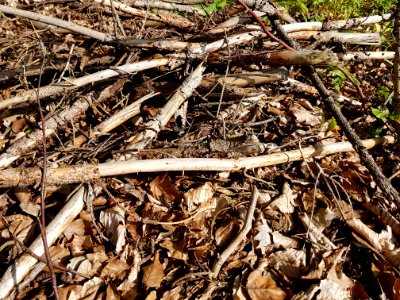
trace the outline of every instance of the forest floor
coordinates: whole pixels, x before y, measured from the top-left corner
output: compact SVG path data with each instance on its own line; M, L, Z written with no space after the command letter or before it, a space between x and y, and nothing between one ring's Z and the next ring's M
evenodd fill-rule
M399 210L393 201L389 201L349 142L346 134L327 108L309 77L312 64L340 109L392 186L399 189L398 118L390 106L394 54L381 45L381 34L390 23L388 17L342 25L297 23L281 10L277 11L285 28L305 51L291 51L265 17L266 6L251 7L273 33L272 38L239 2L220 7L216 3L188 5L158 1L57 1L9 0L0 4L0 40L0 299L53 299L52 277L45 258L40 228L41 200L44 194L48 249L53 263L59 299L379 299L398 299L400 293Z

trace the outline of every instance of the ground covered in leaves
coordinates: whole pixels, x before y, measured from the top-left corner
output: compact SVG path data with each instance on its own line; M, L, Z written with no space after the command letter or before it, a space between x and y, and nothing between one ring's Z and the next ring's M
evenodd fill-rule
M117 38L111 41L101 41L90 36L10 14L0 13L0 106L10 99L23 98L0 109L0 277L0 290L5 290L6 272L24 254L31 255L27 248L40 234L40 181L28 185L9 183L2 177L6 169L42 168L45 160L48 169L146 159L157 165L157 160L177 158L168 170L125 172L123 164L111 175L90 178L89 172L74 173L68 183L46 183L46 219L48 223L57 215L80 184L91 191L83 208L65 227L49 248L55 271L60 299L375 299L386 296L388 300L399 297L399 275L400 261L396 239L400 234L397 207L384 198L356 153L351 151L275 164L221 171L213 165L194 168L201 159L222 159L236 161L244 157L257 158L314 146L346 141L346 137L329 112L324 110L318 95L301 66L269 61L269 53L283 50L282 46L268 38L242 6L233 3L221 9L215 4L187 6L195 11L181 11L178 3L167 11L148 1L141 8L138 1L123 1L140 12L133 13L122 9L117 1L0 1L4 5L58 18ZM346 61L346 67L353 79L353 83L336 67L317 64L317 71L337 99L337 104L362 140L387 135L397 138L397 118L387 101L393 88L391 76L392 65L389 60L356 59ZM14 283L7 297L18 299L45 299L54 297L48 266L39 261L20 282ZM337 39L317 40L311 36L298 38L304 49L343 54L354 51L383 51L384 47L345 43ZM399 188L397 144L386 144L369 151L395 187ZM233 243L248 219L252 227L219 268L215 266L224 251ZM39 137L42 132L38 103L39 94L45 121L56 124L46 138L46 156ZM205 67L200 81L185 95L186 78L202 63ZM111 76L100 75L81 85L75 80L103 70L117 73ZM183 98L178 110L168 111L165 103L174 97ZM158 63L123 72L118 67L141 62ZM61 88L45 97L36 92L38 87ZM258 190L256 211L248 217L249 205ZM354 32L374 32L378 26L353 27ZM241 22L219 25L228 20L240 20ZM383 22L379 25L382 31L391 22ZM112 122L106 123L119 112L123 112ZM192 161L179 158L200 158Z

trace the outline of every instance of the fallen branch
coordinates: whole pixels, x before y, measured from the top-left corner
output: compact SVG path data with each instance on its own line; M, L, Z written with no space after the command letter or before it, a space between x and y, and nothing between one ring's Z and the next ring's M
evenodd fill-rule
M144 0L132 0L128 2L130 5L138 7L142 7L147 8L147 7L154 8L158 8L166 10L171 10L180 11L188 13L195 14L199 16L207 16L206 12L202 9L198 8L188 5L184 5L176 3L171 3L155 0L148 1Z
M0 12L17 16L52 25L78 33L95 39L104 42L115 42L115 38L113 35L109 34L102 33L70 22L59 19L60 18L51 17L36 13L24 10L3 5L0 5Z
M350 19L346 20L342 20L322 22L302 22L282 25L282 26L286 33L289 33L297 31L312 30L325 30L325 31L329 30L348 29L359 26L364 25L369 25L382 22L383 21L388 21L392 16L392 14L385 14L381 16L378 15L365 17L363 17Z
M39 128L32 133L21 138L9 147L8 147L6 151L0 155L0 169L8 167L12 163L24 154L39 146L38 145L42 142L43 136L43 129ZM49 137L55 133L56 129L70 121L77 116L86 111L89 107L91 103L91 99L80 99L74 103L71 107L67 107L45 121L45 137Z
M175 3L169 3L161 1L155 0L131 0L129 2L131 6L147 8L147 7L151 8L155 8L167 10L179 11L183 12L197 14L195 15L205 16L207 15L203 9L196 8L192 6L188 5L184 5Z
M139 133L128 141L129 145L125 148L130 149L144 149L146 145L152 141L157 135L161 129L165 126L176 111L183 103L186 100L190 97L195 89L200 85L205 69L204 62L202 62L188 77L177 90L174 94L160 111L159 114L145 124L146 129Z
M313 157L322 157L336 153L354 151L353 146L348 142L332 143L306 147L301 149L275 153L253 157L246 157L235 159L199 158L189 158L167 159L130 160L97 164L78 165L60 168L48 169L47 174L47 183L55 185L80 182L86 182L103 177L122 175L141 172L191 171L235 171L269 166L301 160ZM13 168L0 171L0 187L20 186L24 186L36 184L40 181L42 171L38 168ZM394 143L395 139L391 136L379 137L381 138L370 139L362 141L363 146L368 149L381 144Z
M389 20L393 16L390 14L384 14L386 15L378 16L380 15L343 20L320 22L291 22L290 24L286 24L282 25L287 33L291 33L301 31L318 31L325 30L323 31L333 30L348 29L362 25L369 25L378 23ZM218 34L234 28L239 25L248 23L254 19L247 17L240 17L236 16L224 22L219 24L213 28L208 31L209 34ZM252 29L259 28L259 26L255 25L247 25L246 28L250 28ZM265 15L265 13L258 11L253 11L260 17Z
M362 33L354 33L331 31L326 32L316 31L297 31L299 32L294 32L288 35L293 39L301 41L304 40L315 40L317 44L332 41L332 40L343 43L359 45L369 45L381 46L381 39L379 33L372 32ZM315 49L315 44L314 47L311 49Z
M92 198L88 200L94 199L94 194L87 191L89 190L82 185L77 191L72 194L69 200L53 220L48 225L46 229L48 245L52 245L70 223L73 221L83 208L85 197ZM37 259L28 253L25 253L13 264L9 267L3 275L0 281L0 299L6 299L8 295L12 290L15 285L22 281L24 277L28 274L30 270L38 261ZM29 248L29 252L33 253L37 256L41 257L44 253L42 239L39 235L31 245Z
M89 132L88 137L93 138L101 136L106 134L127 121L140 113L140 108L142 103L147 100L159 94L157 93L152 93L142 97L131 104L125 107L111 116L111 117L102 122L96 126ZM78 135L73 141L73 146L76 147L80 146L87 140L87 136L83 135Z
M251 201L250 201L248 209L245 220L245 224L236 237L226 248L219 256L217 260L214 264L212 270L211 277L216 278L219 273L221 268L225 262L230 256L237 248L241 242L245 239L252 227L252 222L257 202L259 195L258 189L254 186L253 188L253 192Z
M141 10L133 8L127 5L114 0L99 0L93 0L97 3L102 5L109 6L113 5L117 9L124 12L132 15L141 17L147 19L158 21L174 26L182 28L193 27L196 25L187 19L181 16L174 14L174 15L166 13L158 12L156 15L146 10Z
M76 89L84 86L125 74L129 74L149 69L167 65L169 64L178 65L184 62L184 55L175 55L172 57L167 57L156 59L142 61L108 69L74 79L70 78L64 79L70 84L54 84L42 87L41 88L39 94L40 99L47 97L56 96ZM15 105L27 102L30 103L36 100L36 91L32 89L24 92L21 95L10 98L0 102L0 110L10 108Z

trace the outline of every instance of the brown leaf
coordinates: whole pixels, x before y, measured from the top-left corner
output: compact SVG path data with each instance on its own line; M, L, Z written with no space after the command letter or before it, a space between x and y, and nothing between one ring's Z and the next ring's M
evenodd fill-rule
M129 269L129 265L127 263L120 260L112 262L111 262L106 265L101 272L100 278L105 279L105 277L109 277L114 279L118 277L122 273Z
M171 180L169 176L165 175L163 176L157 176L150 184L150 189L153 195L157 200L161 201L166 204L168 204L172 202L181 198L181 193L176 189Z
M163 267L162 266L159 260L159 255L157 251L156 253L153 262L149 265L144 267L143 270L143 283L148 287L159 288L165 276Z
M252 300L281 300L285 299L286 293L278 287L273 279L268 275L263 275L258 269L249 274L246 287L249 295Z
M180 286L178 286L173 289L165 292L162 297L161 300L177 300L184 299L182 295L182 287Z
M64 231L65 232L63 232L67 239L70 240L74 234L82 236L85 232L85 227L84 223L82 219L78 219L70 223Z
M115 286L113 286L109 284L107 287L106 294L106 300L118 300L120 299L120 295L119 294L114 287Z

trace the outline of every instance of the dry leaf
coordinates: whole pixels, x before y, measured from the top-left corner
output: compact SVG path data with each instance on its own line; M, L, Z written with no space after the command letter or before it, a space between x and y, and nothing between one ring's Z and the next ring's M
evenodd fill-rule
M166 239L160 243L160 246L168 250L168 256L177 259L186 261L188 258L188 254L185 252L183 252L184 241L182 240L183 241L173 243L171 240L167 239Z
M159 288L165 276L163 267L160 262L159 259L159 254L160 253L156 252L153 262L149 265L143 267L143 284L150 288Z
M297 196L298 195L295 195L287 182L285 182L283 186L281 195L274 199L270 205L271 208L277 208L280 212L285 213L293 213L294 211L294 201Z
M302 251L297 250L293 249L286 249L286 250L273 253L268 258L269 263L289 278L298 278L302 273L305 269L306 265L306 254Z
M114 279L118 278L119 276L124 274L126 270L130 269L129 268L129 266L127 263L120 260L116 260L118 261L111 262L106 265L101 272L100 278L104 279L107 277Z
M165 292L162 297L161 300L183 300L184 298L182 294L182 287L180 286L178 286L173 289Z
M120 299L120 295L119 294L115 289L113 285L109 284L107 287L106 294L106 300L118 300Z
M118 255L121 252L126 243L126 236L125 215L124 210L118 206L114 206L113 208L105 210L100 213L100 222L104 225L106 236L110 237L110 241L115 245L115 251Z
M82 219L78 219L70 223L64 231L63 233L69 241L75 233L77 235L83 236L85 232L85 227L84 222Z
M103 282L100 278L96 277L93 277L93 278L87 281L83 286L81 292L80 299L90 300L92 299L94 300L99 298L96 297L100 288L103 284Z
M322 121L322 117L320 112L317 116L317 113L312 111L307 110L298 104L296 102L295 104L291 106L289 110L290 110L295 117L298 122L301 123L312 126L320 125Z
M236 235L239 229L237 225L235 220L231 220L226 224L218 228L215 233L215 240L218 246L222 246L224 245Z
M10 234L21 242L23 243L31 237L35 228L33 221L30 217L23 215L19 214L15 214L14 216L13 214L13 219L7 229L2 230L1 235L1 236L5 238L9 238Z
M214 188L211 182L207 182L201 186L198 187L190 190L184 194L184 196L187 206L189 212L194 211L198 206L211 200L214 194Z
M171 180L169 176L165 175L163 176L157 176L150 184L150 189L152 193L152 194L157 200L161 201L165 204L170 204L170 203L180 199L181 197L181 193L176 189Z
M268 246L272 243L272 237L271 235L272 231L268 224L263 224L259 226L256 229L258 232L256 236L255 235L254 240L258 242L256 249L260 249L262 254L264 255L267 247Z
M157 300L157 295L156 291L151 291L147 296L145 299L146 300Z
M256 270L249 274L247 282L246 288L249 295L252 300L282 300L286 298L286 293L278 287L273 279L268 275L263 275L261 271Z

